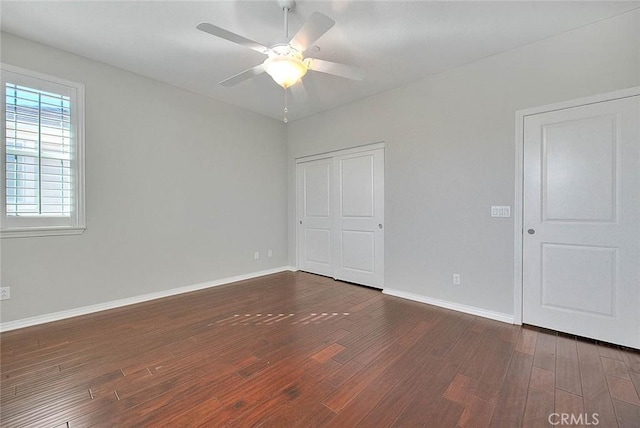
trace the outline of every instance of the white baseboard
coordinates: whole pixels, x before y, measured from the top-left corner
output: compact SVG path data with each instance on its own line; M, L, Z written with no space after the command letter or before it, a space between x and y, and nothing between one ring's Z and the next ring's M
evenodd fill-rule
M4 323L0 323L0 332L3 332L36 325L65 319L134 304L204 289L232 283L267 275L287 271L294 271L298 269L288 266L276 268L220 279L162 291L108 302L32 317L8 322Z
M385 288L382 292L389 295L415 301L449 309L490 319L511 324L515 323L513 315L493 311L443 300L437 299L403 291L393 289Z

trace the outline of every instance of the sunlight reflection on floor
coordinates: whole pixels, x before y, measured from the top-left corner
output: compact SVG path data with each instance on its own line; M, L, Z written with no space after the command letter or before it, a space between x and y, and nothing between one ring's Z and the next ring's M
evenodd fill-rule
M324 312L322 313L296 314L292 313L268 313L264 314L260 313L252 314L236 314L230 317L217 321L216 325L272 325L285 320L293 325L298 324L304 325L312 323L317 324L324 321L332 320L349 315L346 311L341 313L335 312Z

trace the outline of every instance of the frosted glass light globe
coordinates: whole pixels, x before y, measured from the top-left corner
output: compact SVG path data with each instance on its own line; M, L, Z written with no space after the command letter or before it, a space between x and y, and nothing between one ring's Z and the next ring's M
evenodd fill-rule
M308 69L308 65L304 62L296 55L274 55L267 58L263 63L265 71L271 76L276 83L286 89L300 80L306 73Z

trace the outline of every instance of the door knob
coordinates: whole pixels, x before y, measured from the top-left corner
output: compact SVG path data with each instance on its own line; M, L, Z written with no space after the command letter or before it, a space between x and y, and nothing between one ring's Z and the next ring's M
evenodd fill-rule
M380 222L380 224L378 224L378 228L381 229L383 228L383 226Z
M534 235L536 231L533 229L528 229L527 232L528 234L533 235Z

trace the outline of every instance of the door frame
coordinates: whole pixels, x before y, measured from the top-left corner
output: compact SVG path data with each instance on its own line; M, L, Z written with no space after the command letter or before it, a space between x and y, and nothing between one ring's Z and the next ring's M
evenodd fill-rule
M321 159L338 156L347 155L373 150L386 148L386 143L382 141L375 143L367 144L344 149L324 152L298 157L294 159L294 191L295 217L294 221L295 257L295 269L298 270L300 266L299 255L299 230L298 226L299 218L299 200L298 189L297 187L299 178L298 175L298 164ZM385 176L386 174L386 154L385 156ZM385 200L386 198L386 188L385 190Z
M524 203L524 120L528 116L608 101L627 98L640 95L640 86L629 88L566 101L542 106L520 110L516 111L515 160L515 183L514 210L514 315L514 324L521 325L523 320L523 288L524 284L523 277L523 251L524 215L523 209Z

